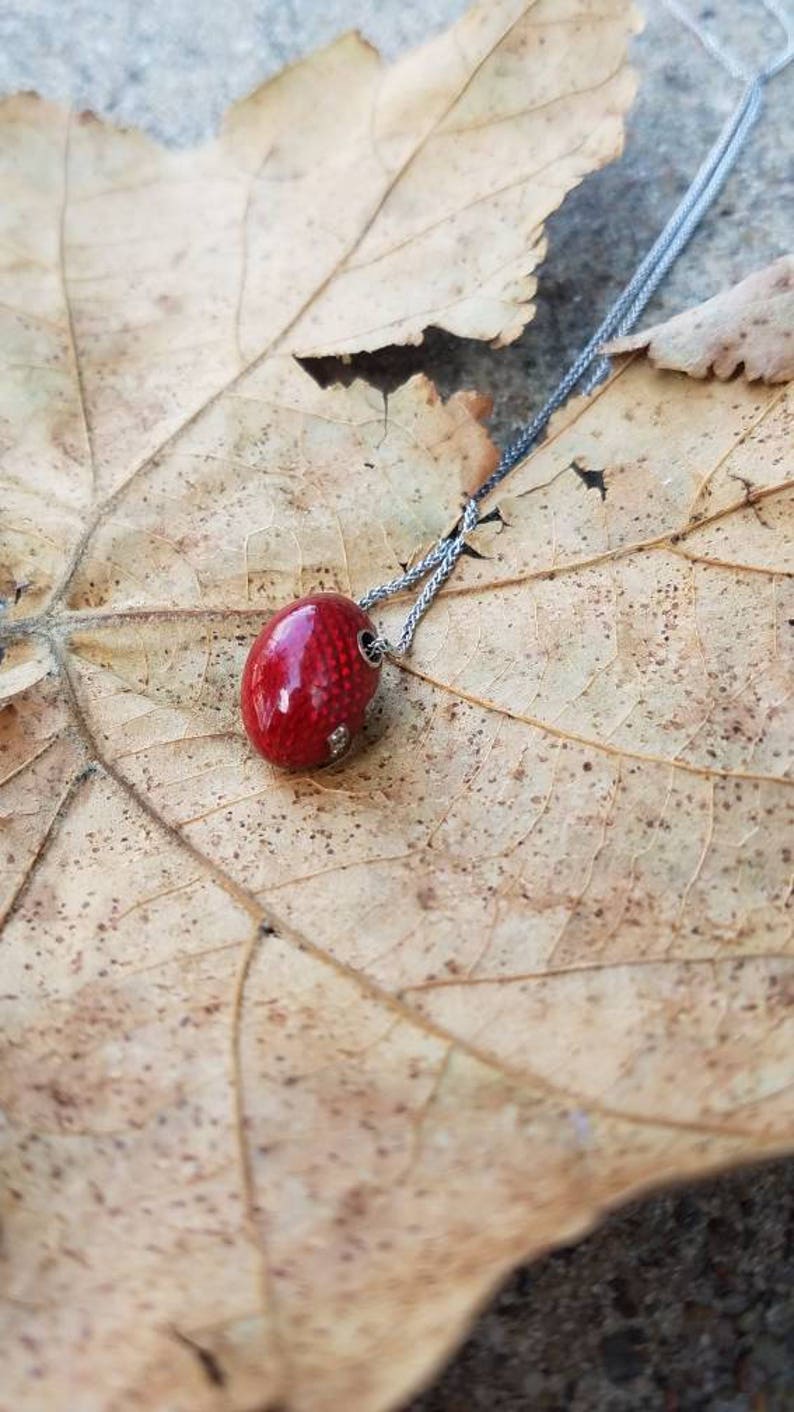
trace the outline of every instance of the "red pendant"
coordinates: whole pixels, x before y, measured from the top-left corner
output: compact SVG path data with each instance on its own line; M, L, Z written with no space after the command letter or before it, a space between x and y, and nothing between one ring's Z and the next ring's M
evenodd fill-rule
M314 768L330 763L344 755L353 736L362 727L366 709L378 685L381 653L375 651L366 656L377 635L370 618L356 603L336 593L318 593L299 599L279 611L266 623L249 652L241 682L241 707L243 723L251 743L269 762L290 769Z

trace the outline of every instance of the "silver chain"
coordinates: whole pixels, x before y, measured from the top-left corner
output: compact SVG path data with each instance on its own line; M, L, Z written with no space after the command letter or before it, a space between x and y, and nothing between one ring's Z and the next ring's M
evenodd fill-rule
M561 408L575 390L586 396L609 372L609 360L600 352L605 342L630 330L719 192L762 108L765 83L789 64L794 56L794 41L791 20L777 0L760 0L768 12L782 26L786 43L770 62L751 75L735 57L716 42L675 0L663 0L667 8L686 26L732 77L746 84L735 108L670 219L620 295L539 411L506 445L496 469L465 505L454 532L438 541L422 558L400 575L366 592L358 602L364 611L427 580L407 616L396 644L379 635L367 648L373 662L386 654L403 657L410 649L418 624L455 568L470 535L480 521L479 503L523 461L542 435L554 413Z

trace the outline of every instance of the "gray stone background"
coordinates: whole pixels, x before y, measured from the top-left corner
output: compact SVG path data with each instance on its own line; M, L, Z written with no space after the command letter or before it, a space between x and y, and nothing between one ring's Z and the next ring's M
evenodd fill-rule
M699 1412L794 1412L794 1163L744 1172L684 1193L666 1194L625 1211L577 1247L551 1256L515 1276L475 1328L470 1340L432 1389L413 1402L411 1412ZM119 123L138 125L164 141L187 144L211 134L225 108L287 62L348 28L359 27L389 57L440 28L464 8L463 0L108 0L3 0L0 4L0 92L27 89L73 100ZM502 437L537 407L655 236L736 98L737 87L657 0L645 0L647 27L633 49L641 84L622 160L584 182L548 224L549 255L540 273L537 316L517 344L498 352L433 331L419 349L386 351L358 359L356 367L381 385L393 385L421 366L447 391L466 384L493 393L495 435ZM792 69L771 88L765 114L722 195L648 311L647 322L704 298L792 247L792 76ZM756 0L687 0L703 25L751 62L779 42L779 32ZM313 370L321 377L337 376L340 368L325 361Z

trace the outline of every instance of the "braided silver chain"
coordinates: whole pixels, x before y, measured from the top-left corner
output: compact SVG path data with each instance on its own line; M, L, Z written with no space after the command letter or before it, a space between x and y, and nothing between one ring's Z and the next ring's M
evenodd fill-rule
M368 647L373 661L387 653L398 658L409 651L419 623L458 563L468 538L480 520L480 504L528 454L541 437L550 420L576 389L584 396L602 381L609 371L609 361L600 350L607 341L628 331L635 323L656 289L687 243L723 185L762 109L765 83L789 64L794 56L791 20L777 0L762 0L763 5L785 31L785 47L753 75L748 75L743 65L711 37L680 6L677 0L664 0L667 7L699 40L733 78L746 83L740 99L668 222L634 274L542 407L505 447L495 471L466 503L453 533L441 539L417 562L388 582L372 588L358 600L364 611L427 580L408 614L399 637L394 645L380 634Z

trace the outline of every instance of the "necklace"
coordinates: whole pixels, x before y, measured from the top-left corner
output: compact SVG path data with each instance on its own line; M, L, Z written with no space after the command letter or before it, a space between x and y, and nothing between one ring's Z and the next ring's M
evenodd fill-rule
M542 407L505 447L495 471L466 502L456 527L402 574L371 589L357 602L335 593L313 593L285 606L266 623L250 650L241 679L241 710L244 727L254 748L274 765L292 769L314 769L342 758L362 725L386 658L403 658L410 650L417 627L456 566L468 539L480 520L480 504L528 454L544 433L552 416L575 391L588 395L608 374L609 361L601 351L606 341L629 331L694 232L723 185L761 111L766 83L794 59L792 28L778 0L761 1L785 32L785 47L768 63L751 74L680 7L678 0L665 0L668 9L691 31L730 76L745 85L736 106L668 222L630 280ZM369 617L370 608L423 583L395 644L387 640Z

